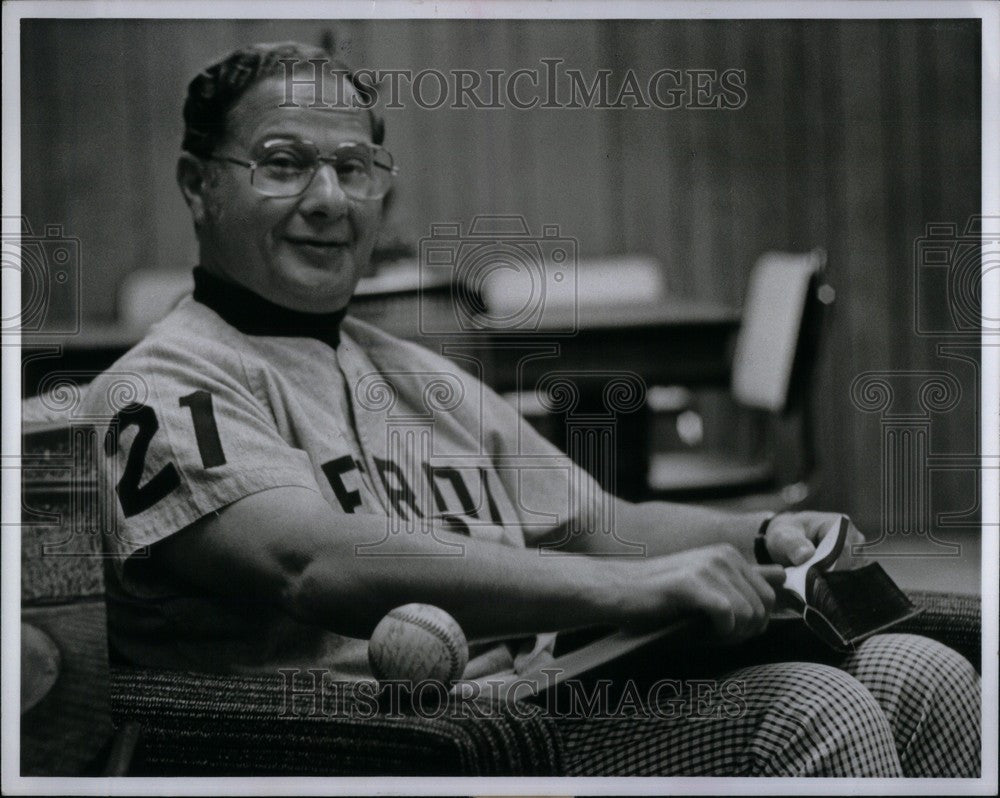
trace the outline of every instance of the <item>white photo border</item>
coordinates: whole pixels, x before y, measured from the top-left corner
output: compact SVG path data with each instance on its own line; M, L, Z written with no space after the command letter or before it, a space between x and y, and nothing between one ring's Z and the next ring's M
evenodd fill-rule
M166 794L274 795L447 794L537 795L594 794L755 794L763 790L776 794L997 794L997 635L1000 504L1000 468L982 468L983 525L982 548L984 773L979 780L856 779L790 779L786 780L618 778L497 778L493 779L309 778L72 779L19 777L19 644L20 583L19 546L6 539L2 550L2 686L2 789L5 794L153 795ZM330 2L241 0L65 0L61 2L14 0L3 4L3 218L20 216L20 20L27 18L319 19L335 14L345 18L445 19L449 18L588 19L634 18L715 19L979 18L982 22L982 215L1000 214L1000 5L988 2L931 2L927 0L824 2L625 2L612 5L605 0L573 0L482 2L382 0ZM20 455L20 398L19 337L11 334L4 339L2 379L2 438L4 455ZM993 462L1000 462L1000 346L982 346L982 453ZM4 469L1 506L5 530L20 519L20 477ZM19 314L20 281L4 280L1 312L6 320ZM1000 291L983 293L982 319L1000 319Z

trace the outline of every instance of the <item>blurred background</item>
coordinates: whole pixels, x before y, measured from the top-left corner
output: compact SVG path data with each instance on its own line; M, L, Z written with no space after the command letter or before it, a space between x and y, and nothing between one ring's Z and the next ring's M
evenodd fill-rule
M978 338L974 328L957 329L946 261L938 264L936 289L917 291L927 274L915 258L915 246L930 223L951 223L960 234L980 207L980 28L978 20L794 21L343 21L25 20L22 25L22 210L36 235L52 224L80 240L82 330L113 327L120 322L120 286L137 269L173 275L188 273L198 257L190 219L173 177L182 133L181 107L187 83L204 66L246 42L294 39L329 46L354 69L540 69L542 60L556 58L592 79L598 69L612 70L614 87L629 68L642 80L660 69L745 69L746 104L736 110L662 109L422 109L412 104L385 111L388 146L402 170L386 231L386 245L414 248L436 223L468 223L479 214L521 214L535 233L550 224L578 242L580 258L641 255L656 259L669 294L739 309L752 265L763 251L825 249L836 301L813 374L816 445L822 473L808 505L847 510L870 535L889 523L882 490L884 414L862 411L851 398L850 385L865 371L947 372L959 388L955 401L926 414L931 436L915 443L941 455L978 453ZM913 481L930 499L911 505L923 513L953 513L952 526L941 538L967 540L978 528L978 479L973 469L954 468ZM898 385L896 399L905 404L923 389ZM905 519L898 529L927 529L934 519ZM53 301L51 319L76 312ZM944 251L958 252L949 235L944 228Z

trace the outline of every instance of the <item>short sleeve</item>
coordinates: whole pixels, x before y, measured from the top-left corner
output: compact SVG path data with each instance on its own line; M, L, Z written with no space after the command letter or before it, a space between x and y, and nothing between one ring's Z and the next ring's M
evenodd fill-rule
M614 497L604 491L593 477L543 436L517 412L513 406L490 389L486 389L484 401L487 418L493 419L491 449L499 465L498 471L520 514L526 545L533 545L544 539L551 540L552 531L558 527L568 531L600 531L594 528L601 518L608 518Z
M106 547L120 577L124 562L138 552L241 498L271 488L297 485L319 491L309 456L283 439L266 400L254 394L242 355L222 345L208 357L198 349L155 342L141 345L93 384L87 396L92 408L104 408L102 467L108 505Z

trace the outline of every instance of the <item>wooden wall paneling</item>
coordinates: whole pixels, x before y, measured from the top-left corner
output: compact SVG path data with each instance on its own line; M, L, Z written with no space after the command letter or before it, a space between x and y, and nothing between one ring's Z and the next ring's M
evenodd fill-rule
M918 73L916 39L917 22L902 22L896 25L883 25L882 33L885 40L882 56L884 73L886 77L882 100L886 121L884 148L886 168L883 192L887 219L886 236L896 282L897 333L884 343L891 362L902 368L918 368L923 360L921 343L915 334L913 242L922 229L922 212L920 147L921 129L918 117L916 81L911 78Z
M827 150L830 145L829 120L825 111L823 89L831 68L827 24L817 20L799 20L789 33L786 67L790 82L785 94L786 161L788 165L787 192L790 223L788 248L801 252L819 245L829 250L832 233L828 227L828 176L826 168ZM835 306L814 368L812 406L814 431L813 436L818 445L819 470L813 502L819 506L844 507L830 501L830 493L836 489L836 461L827 442L838 439L842 432L828 400L840 387L831 355L835 345L832 334L838 310Z
M661 261L668 290L683 294L692 272L681 247L686 221L687 182L686 129L682 109L663 109L654 107L646 110L625 109L608 112L613 126L611 135L617 140L620 160L618 168L620 223L623 252L647 253ZM621 53L619 64L623 68L633 68L643 85L660 69L683 69L678 48L683 41L682 32L674 25L657 21L616 21L615 25L617 45ZM664 101L673 83L664 78L660 91Z
M469 124L465 134L468 157L464 164L469 176L474 178L468 200L455 218L467 228L473 215L480 213L513 213L519 208L530 211L537 201L538 185L545 179L534 166L539 163L540 155L532 138L532 131L527 129L524 113L503 107L489 110L464 112L463 120ZM525 59L525 43L521 40L526 30L512 25L499 25L490 20L470 23L474 31L472 44L461 67L480 71L484 85L480 96L484 101L504 103L503 98L493 96L488 70L508 69Z
M538 167L535 180L539 201L539 217L532 225L559 224L561 234L577 239L580 257L597 257L616 251L615 243L620 242L620 205L613 200L621 158L619 144L612 135L612 122L609 110L562 108L515 112L518 123L526 126L520 133L530 141ZM612 51L608 25L595 21L573 21L518 22L525 46L525 68L542 68L541 58L562 58L560 69L580 69L589 84L599 69L611 69L615 74L620 55ZM568 91L568 80L560 81L562 93Z
M750 262L743 266L745 276L757 255L766 250L784 248L787 235L786 166L783 162L784 150L784 98L786 79L779 51L783 45L782 27L779 21L767 21L755 26L746 43L748 97L745 134L751 143L748 158L750 169L746 176L745 189L753 199L750 208L747 249L752 253ZM738 296L743 297L742 286Z
M435 220L445 221L460 219L468 211L468 176L474 163L483 158L474 135L470 136L467 123L475 116L476 111L451 109L453 92L445 87L446 102L438 109L418 112L426 116L434 137L423 145L430 148L430 152L423 155L434 165L433 181L426 186L437 194L433 202L436 214ZM468 46L463 21L449 20L420 23L421 30L426 24L425 41L430 58L426 62L427 66L444 74L450 84L452 71L467 67L472 48ZM441 88L434 79L425 82L425 98L434 103ZM493 164L494 175L503 174L499 164ZM461 169L448 168L457 158ZM493 178L502 187L509 188L507 182Z
M462 221L468 226L470 216L479 213L511 213L531 198L537 197L538 189L544 178L537 170L530 169L531 164L540 163L543 155L537 148L530 131L525 130L525 112L512 109L507 106L505 98L501 96L495 99L504 106L481 115L469 113L470 117L483 116L473 128L473 134L480 143L482 156L473 158L472 168L478 173L480 189L476 196L477 201L464 209ZM526 29L511 25L500 25L490 22L480 24L481 57L475 64L483 69L485 80L492 80L485 70L510 70L524 58L525 44L521 39Z
M726 267L724 253L727 248L719 241L727 236L723 223L726 218L726 193L722 184L726 171L727 153L722 145L725 130L721 110L692 108L684 112L690 149L688 207L691 234L688 260L694 272L694 295L707 298L722 298L741 293L742 289L736 287L744 283L743 274ZM694 70L719 69L719 26L715 22L698 21L687 23L688 50L687 67Z
M974 56L979 35L977 20L936 22L935 61L938 65L937 106L941 110L938 145L938 160L941 165L942 219L956 224L958 235L963 234L970 217L980 213L981 173L978 155L980 148L980 98L978 82L970 79L969 74L979 75L980 61ZM970 423L977 413L979 401L976 371L972 364L958 359L938 355L933 348L944 338L927 338L925 352L930 348L931 368L946 370L959 379L962 391L960 403L954 410L934 415L935 430L954 452L977 451L977 426ZM958 280L965 286L960 299L950 293L941 311L941 322L951 327L956 304L961 308L959 314L981 315L980 297L971 297L970 280ZM965 353L979 360L975 346L977 335L970 336L972 345ZM957 494L951 497L952 507L962 501ZM952 52L966 54L961 60L951 57ZM972 507L973 500L966 491L966 504ZM972 487L969 479L963 487Z
M607 202L612 211L612 224L606 244L605 253L622 253L630 251L628 243L630 232L627 218L629 201L626 196L631 192L631 187L626 181L624 167L626 161L635 156L628 146L632 135L632 118L648 113L650 109L641 107L642 101L637 103L634 97L626 96L621 99L625 108L609 109L603 112L608 145L607 156L611 167L608 171ZM627 21L613 20L602 26L599 35L607 55L608 68L612 69L615 87L623 86L629 74L634 75L639 83L643 83L643 72L639 70L635 58L636 53L626 31Z
M939 159L942 165L942 185L946 211L963 216L978 212L981 169L969 167L970 156L978 152L980 130L979 119L980 97L978 81L968 79L970 74L979 76L980 60L974 57L979 36L977 20L943 20L934 23L936 31L933 60L938 65L937 106L940 111ZM977 166L979 158L972 158ZM959 52L963 57L954 57Z
M747 100L743 108L734 112L736 145L733 149L734 168L736 173L734 216L738 241L735 251L739 256L733 264L733 272L718 275L716 286L721 298L737 304L742 301L747 277L754 261L763 251L783 247L786 236L785 168L781 163L784 148L783 111L784 76L773 54L781 35L775 22L750 21L740 23L741 39L735 67L745 69Z
M786 85L784 96L785 124L785 153L783 159L787 167L785 194L789 217L787 245L791 250L802 251L824 245L827 234L825 222L824 183L822 152L826 144L825 129L822 119L821 91L823 54L816 49L816 23L810 19L787 23L785 38L786 61L785 65Z
M613 203L617 209L618 243L616 251L648 254L659 259L658 246L649 234L658 227L655 222L660 211L658 205L668 187L665 183L660 168L663 160L660 143L655 139L659 132L657 118L666 112L628 108L608 111L608 134L618 161L613 190ZM663 59L658 49L661 42L656 23L640 24L626 19L609 22L608 45L615 55L615 67L620 75L623 69L632 68L639 77L650 73L649 63Z
M66 164L60 152L51 147L51 143L63 139L62 127L64 118L60 103L62 83L51 76L64 74L65 60L62 50L58 45L58 29L45 21L23 20L21 43L22 62L21 83L21 171L22 193L21 212L35 235L43 235L46 225L65 224L65 187ZM65 324L72 316L72 308L54 304L42 316L41 307L34 304L43 288L37 273L25 262L22 275L22 306L26 308L38 307L40 312L25 320L26 325L48 321L50 325ZM78 235L77 231L64 229L65 235Z
M689 249L685 262L692 271L693 284L691 292L694 296L737 304L743 294L747 271L744 264L733 258L733 244L730 223L732 218L731 171L732 154L728 149L727 115L740 112L715 109L688 108L681 111L686 142L688 183L685 191L687 222L690 232ZM706 421L705 442L707 446L749 452L751 428L735 409L725 392L720 389L700 392L698 406ZM687 47L684 69L722 72L727 67L721 26L711 21L691 21L684 24ZM704 100L693 93L690 101L699 102Z
M813 72L818 78L816 91L818 122L822 129L822 144L813 152L821 166L823 194L819 201L824 210L825 244L828 251L828 276L838 292L835 310L826 332L825 352L830 396L836 400L839 390L846 391L845 375L851 364L847 350L850 283L853 277L843 244L847 214L842 188L843 169L851 162L845 151L843 117L845 110L842 82L846 72L841 55L841 30L817 21L807 28L807 41ZM855 450L849 420L837 410L841 402L830 402L818 392L814 405L817 422L816 438L822 471L822 481L814 502L825 507L848 507L852 513L864 515L860 500L845 483L843 469L855 467Z
M668 125L664 126L662 137L664 166L672 177L664 208L669 235L663 256L670 272L671 281L680 295L692 295L697 284L695 270L698 266L692 259L693 240L689 192L692 185L692 160L693 154L686 109L678 108L667 112ZM662 23L664 43L663 49L666 66L683 71L691 62L687 23Z
M113 320L120 264L131 264L141 256L149 236L142 209L144 200L132 187L142 182L144 153L133 146L142 130L136 123L142 112L134 106L145 98L145 89L140 86L144 74L130 69L128 25L117 20L106 27L89 21L65 22L67 29L61 41L78 79L67 82L61 101L71 133L63 142L63 156L72 167L67 185L76 187L68 196L66 226L80 230L85 246L83 261L83 302L104 320ZM117 125L107 125L108 109L117 109Z
M939 159L940 115L938 89L938 67L930 54L935 53L935 31L931 22L920 26L918 32L918 51L920 55L917 72L914 76L919 88L919 109L921 125L921 173L924 178L921 185L924 216L927 221L940 221L943 207L941 201L942 171Z
M739 301L753 255L742 250L735 239L732 226L735 219L735 201L733 189L737 174L736 155L730 147L732 121L742 112L738 109L721 109L711 113L713 200L714 216L721 221L704 234L714 239L712 268L717 276L714 287L713 298L734 305ZM710 59L710 66L720 76L728 69L740 69L740 64L727 56L732 39L727 25L714 22L707 24L707 55Z
M924 185L930 177L923 172L924 161L922 155L926 130L921 108L921 37L920 30L926 23L911 21L898 27L895 32L898 127L894 152L900 182L892 187L892 194L901 207L902 226L898 246L905 248L907 268L911 271L908 316L911 332L915 330L914 296L912 292L915 280L913 257L913 242L922 234L926 217L924 201ZM911 334L907 339L910 345L905 347L905 352L896 356L907 358L911 368L921 361L918 352L926 343Z
M882 194L885 183L884 128L879 88L885 79L879 49L882 44L879 20L847 23L841 41L841 59L846 68L840 79L844 92L844 155L849 161L844 164L842 189L846 211L840 236L844 244L841 255L850 281L840 292L847 337L844 343L848 356L841 372L843 389L834 397L842 417L851 405L847 390L856 374L871 368L886 368L886 343L896 333L895 306L897 299L895 273L898 269L887 249L887 219ZM844 477L849 495L857 496L866 515L871 512L879 481L878 464L863 441L855 439L846 461L854 466Z
M402 169L398 187L398 200L394 218L406 235L415 241L429 234L432 223L462 222L465 231L475 212L496 212L497 206L509 205L514 186L506 169L515 164L519 146L511 132L510 119L502 113L453 110L446 105L433 110L416 107L412 90L404 83L399 97L405 108L386 110L389 144ZM454 68L479 68L469 57L476 55L474 48L465 46L464 32L455 27L464 24L457 21L434 22L414 21L392 25L387 36L372 36L372 68L412 70L413 75L425 69L447 73ZM505 63L510 50L501 30L493 28L477 57L494 62L498 53ZM429 77L422 83L425 99L435 100L438 84Z
M162 19L151 26L137 25L136 34L144 34L147 71L142 80L153 85L156 98L148 112L153 116L148 138L144 143L145 156L154 168L144 194L152 226L152 233L156 246L148 261L130 264L131 268L186 272L198 262L198 250L190 215L175 178L177 160L180 154L184 128L182 111L188 83L198 71L208 65L210 59L221 55L221 47L209 54L200 37L191 36L189 22Z
M470 110L462 112L461 122L471 122L473 132L468 143L468 165L477 169L489 190L476 205L465 203L457 215L466 230L476 214L523 215L532 233L540 234L539 225L566 222L557 216L549 219L550 206L546 203L544 195L559 168L559 159L553 160L542 139L545 134L543 112L513 108L505 96L501 100L504 107L484 114ZM481 70L488 81L487 69L504 70L501 80L504 85L515 69L534 69L538 68L539 48L544 52L547 44L553 50L559 50L562 39L557 39L557 32L566 30L558 23L534 23L521 21L504 24L491 24L484 31L479 59L465 61L462 66ZM535 24L547 24L554 42L535 29ZM557 184L563 187L572 180L573 174L564 174ZM489 156L480 149L479 140L489 142ZM530 83L524 91L527 98L532 97ZM476 123L473 117L484 117ZM573 235L564 229L564 234Z
M416 134L404 111L384 107L388 101L389 86L383 85L378 87L380 94L380 112L384 119L386 127L385 146L391 151L400 170L400 174L395 183L394 196L387 222L399 230L410 231L415 228L417 223L413 218L414 208L421 204L421 196L418 192L420 184L420 168L426 169L417 156ZM366 34L364 52L352 61L351 66L376 70L399 69L410 43L406 38L405 22L387 22L377 23L377 27ZM340 40L339 26L330 26L337 32Z
M136 41L142 42L142 52L148 52L154 48L150 29L130 20L121 24L115 44L121 57L114 69L121 78L121 90L115 98L125 111L125 138L128 146L111 157L124 161L120 185L108 185L109 194L104 219L106 224L121 224L123 218L131 245L122 255L125 262L132 265L144 265L154 262L161 247L157 237L155 217L162 198L146 196L154 182L157 165L153 143L158 129L154 108L159 104L156 84L130 68L134 60L130 51ZM109 320L116 318L120 269L107 269L112 285L111 295L115 302L108 315ZM151 204L155 212L149 212Z
M70 196L65 187L76 184L78 169L68 144L77 134L75 109L78 104L72 95L80 90L58 76L67 75L74 64L73 53L63 46L64 24L26 21L23 28L22 50L24 71L22 75L22 108L28 108L29 127L22 127L22 210L34 235L43 235L47 225L62 225L64 235L80 238L81 271L86 274L91 256L92 242L81 227L79 218L70 218ZM52 308L53 320L71 318L72 308Z
M880 21L856 21L848 24L840 40L842 63L845 67L839 81L844 91L844 132L847 148L858 164L857 175L845 174L844 188L849 198L859 200L852 204L854 217L868 221L873 229L880 229L884 222L880 193L883 168L882 127L884 110L880 104L880 86L884 79L880 54ZM857 231L862 232L867 228L864 224L858 224Z
M749 118L753 126L752 140L755 144L753 179L755 183L753 190L757 200L754 218L756 223L752 251L756 253L771 249L786 249L789 236L788 206L791 200L787 195L787 178L789 167L784 158L786 149L785 112L786 97L791 81L786 69L786 56L784 49L795 44L788 36L788 22L779 20L760 22L760 29L748 41L754 72L753 88L748 89L753 100L752 111Z
M762 23L754 21L743 21L725 26L723 49L725 67L743 70L745 74L747 97L744 107L725 112L722 118L726 135L724 145L728 153L727 157L729 176L729 217L723 222L721 234L731 239L729 262L720 267L729 275L724 285L729 286L718 299L737 305L742 302L746 279L753 263L760 253L756 236L758 228L757 215L754 209L757 203L754 152L758 144L751 118L753 111L753 93L757 91L761 80L757 62L750 57L748 41L753 36L750 32Z
M407 101L407 108L400 109L380 107L386 126L386 146L392 152L400 171L394 190L395 194L388 222L406 231L417 227L418 223L414 216L425 204L433 201L433 195L427 193L424 173L433 172L433 166L420 157L421 122L413 118L414 110ZM415 37L406 22L388 22L381 25L376 33L370 36L364 58L357 61L357 66L377 70L388 70L400 68L408 61L412 49L420 46L420 39ZM385 82L380 88L380 106L388 105L390 86Z

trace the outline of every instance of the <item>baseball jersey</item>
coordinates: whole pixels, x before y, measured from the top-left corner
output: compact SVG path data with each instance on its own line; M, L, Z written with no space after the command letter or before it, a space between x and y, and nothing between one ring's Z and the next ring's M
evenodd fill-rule
M369 513L386 517L386 537L368 547L372 556L390 555L405 520L441 519L452 532L520 548L571 522L578 496L600 493L593 480L524 422L511 406L477 379L446 359L349 317L329 319L326 334L312 334L304 315L282 309L240 287L225 285L198 269L195 290L129 352L92 384L86 399L90 416L106 418L104 473L112 514L107 535L109 640L114 654L135 665L220 672L274 671L278 667L324 667L337 679L370 679L366 642L295 620L275 606L213 595L196 589L180 575L157 569L148 547L235 501L271 487L295 486L317 491L337 514ZM551 657L553 634L472 646L466 678L522 671ZM433 538L443 557L460 554L446 541Z

